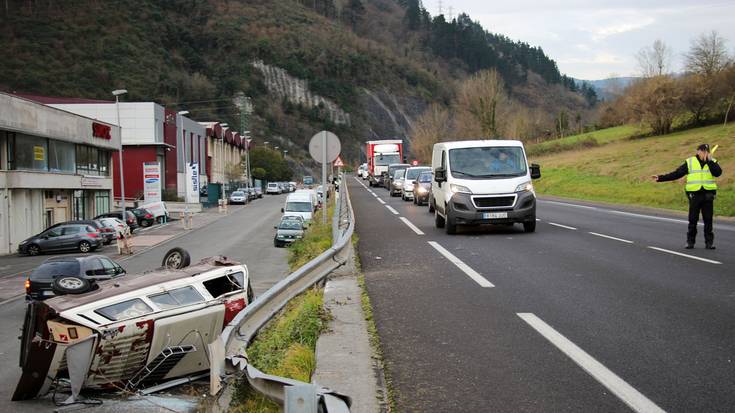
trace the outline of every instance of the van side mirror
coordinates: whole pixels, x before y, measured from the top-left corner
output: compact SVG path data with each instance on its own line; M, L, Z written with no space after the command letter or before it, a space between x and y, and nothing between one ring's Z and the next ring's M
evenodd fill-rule
M434 172L434 178L435 182L439 183L446 182L447 178L446 177L446 170L442 168L436 168Z
M540 166L537 164L531 164L530 169L530 174L532 179L537 179L541 178L541 173Z

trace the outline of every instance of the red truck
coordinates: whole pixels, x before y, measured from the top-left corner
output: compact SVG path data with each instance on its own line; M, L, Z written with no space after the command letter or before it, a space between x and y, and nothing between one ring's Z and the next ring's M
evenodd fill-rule
M376 141L370 141L366 142L366 147L368 170L368 180L370 186L381 186L386 178L389 164L401 163L403 160L403 140L378 140Z

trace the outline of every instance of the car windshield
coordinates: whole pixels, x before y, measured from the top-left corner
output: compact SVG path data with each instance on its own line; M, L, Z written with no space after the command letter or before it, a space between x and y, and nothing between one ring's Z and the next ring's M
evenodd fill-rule
M303 201L299 202L293 201L291 202L287 202L286 206L285 211L292 212L312 212L312 206L311 202Z
M245 195L244 192L240 191L236 191L232 193L232 196L243 196Z
M60 275L78 275L80 272L80 265L78 261L74 260L75 261L55 261L43 263L32 272L30 277L31 279L40 278L47 278Z
M424 169L425 168L419 169L415 169L411 168L413 169L408 169L406 173L406 179L409 180L414 180L418 177L420 173L425 171L429 169L428 168Z
M465 148L451 149L449 152L449 165L453 178L471 179L501 177L518 176L526 174L526 164L524 155L521 147L476 147L472 148Z
M418 181L424 183L431 182L432 178L432 176L431 172L422 172L418 177Z
M390 154L388 155L380 155L376 156L375 160L375 164L379 166L385 166L399 162L400 162L400 155L398 154Z
M302 225L299 221L295 220L285 220L281 221L278 228L280 229L289 230L300 230L302 229Z
M401 169L400 170L396 170L394 174L394 180L397 180L403 178L405 171L406 170Z

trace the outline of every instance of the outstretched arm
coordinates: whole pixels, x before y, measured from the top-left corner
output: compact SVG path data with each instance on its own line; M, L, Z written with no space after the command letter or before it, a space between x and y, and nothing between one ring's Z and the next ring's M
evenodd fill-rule
M685 162L674 171L667 174L659 175L653 175L652 177L654 181L659 182L673 181L681 178L687 175L688 171L687 163Z

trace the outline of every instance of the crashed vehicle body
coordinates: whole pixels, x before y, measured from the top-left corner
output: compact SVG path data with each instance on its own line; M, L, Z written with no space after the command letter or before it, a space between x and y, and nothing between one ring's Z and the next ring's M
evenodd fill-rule
M135 389L165 382L174 378L189 376L209 369L208 344L216 340L224 328L253 298L247 267L222 257L211 257L185 269L161 269L138 275L100 282L97 289L80 295L70 295L28 304L22 335L20 362L23 372L12 400L29 399L46 394L57 379L68 379L74 385L89 389Z

